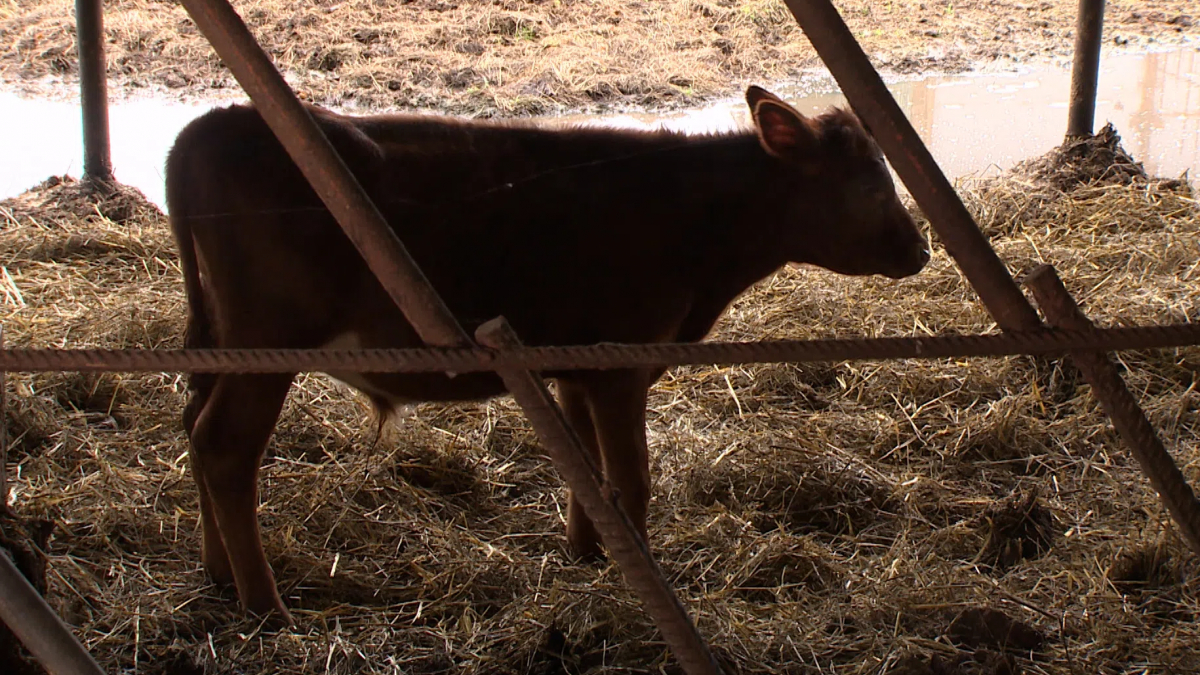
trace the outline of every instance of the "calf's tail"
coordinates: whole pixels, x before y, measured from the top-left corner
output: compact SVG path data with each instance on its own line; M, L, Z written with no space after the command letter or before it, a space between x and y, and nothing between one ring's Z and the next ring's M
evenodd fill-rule
M184 130L180 135L167 157L165 177L168 218L172 234L177 246L187 302L187 320L184 347L190 349L215 347L212 331L211 319L206 304L201 281L192 224L198 206L190 195L196 191L200 178L190 170L195 161L191 156L194 152L194 144L188 142L195 139ZM192 373L189 377L189 389L208 391L215 382L215 375L211 373Z

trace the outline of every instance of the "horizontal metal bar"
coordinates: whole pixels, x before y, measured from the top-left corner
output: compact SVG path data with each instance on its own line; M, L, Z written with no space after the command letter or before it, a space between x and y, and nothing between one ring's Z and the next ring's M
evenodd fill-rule
M1154 326L1081 329L1045 329L978 335L947 335L931 337L648 344L603 344L579 346L518 347L500 353L486 348L337 349L206 349L196 350L0 349L0 370L11 372L79 371L84 372L300 372L323 371L364 372L481 372L512 368L541 371L751 363L880 360L906 358L995 357L1023 354L1061 355L1071 350L1110 351L1185 347L1200 344L1200 322Z

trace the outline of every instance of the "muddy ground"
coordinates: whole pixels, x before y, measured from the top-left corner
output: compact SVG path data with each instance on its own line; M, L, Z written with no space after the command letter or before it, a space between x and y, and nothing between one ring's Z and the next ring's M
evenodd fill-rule
M781 0L596 0L413 0L406 2L359 0L287 3L276 0L241 0L233 4L303 96L324 104L433 109L473 115L521 115L618 108L664 109L692 105L713 97L736 95L749 83L768 84L799 78L821 63ZM959 72L968 69L1067 57L1073 47L1076 0L985 1L977 0L838 0L837 7L878 68L890 73ZM115 0L105 3L108 55L115 96L164 89L182 96L241 95L234 82L178 3ZM73 2L69 0L9 0L0 4L0 78L6 86L45 92L63 84L74 86ZM1106 5L1105 45L1142 49L1196 38L1200 13L1190 0L1110 0Z

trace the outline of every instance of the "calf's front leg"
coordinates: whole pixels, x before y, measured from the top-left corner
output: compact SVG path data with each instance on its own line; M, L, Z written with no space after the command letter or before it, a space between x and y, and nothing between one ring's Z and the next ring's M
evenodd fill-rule
M558 385L559 400L566 419L579 438L583 447L592 457L598 466L602 466L600 451L588 403L588 393L586 388L575 383L559 380ZM567 515L567 539L572 554L579 560L589 561L603 558L601 538L573 491L571 491Z
M565 415L593 456L599 456L605 479L620 492L619 502L647 544L647 518L650 495L650 484L645 419L649 378L646 373L635 371L615 371L606 373L591 374L578 382L560 383L560 393ZM568 512L568 539L576 556L587 557L600 555L602 540L576 498L572 496Z

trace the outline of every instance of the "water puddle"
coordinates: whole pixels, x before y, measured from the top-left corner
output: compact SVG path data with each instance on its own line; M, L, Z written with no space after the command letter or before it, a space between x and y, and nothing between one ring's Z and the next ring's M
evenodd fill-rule
M948 178L994 175L1027 158L1043 154L1062 142L1066 127L1070 86L1070 70L1045 67L1010 73L934 76L888 84L891 92ZM1122 139L1122 146L1153 175L1176 178L1187 169L1193 186L1200 186L1200 48L1168 52L1113 55L1102 60L1095 115L1095 131L1111 120ZM728 129L750 124L748 109L740 98L695 110L666 115L574 116L564 120L634 127L664 126L673 129L699 131ZM845 105L845 99L833 84L827 91L792 92L785 88L774 90L804 114L818 114L832 105Z
M1066 125L1070 75L1066 69L1044 67L1009 73L936 76L892 83L888 87L944 171L951 178L998 173L1022 159L1042 154L1061 142ZM1152 53L1110 55L1102 60L1095 128L1110 120L1115 125L1125 148L1152 174L1175 177L1187 170L1194 186L1200 183L1200 48ZM82 168L81 129L78 103L27 99L0 92L0 117L7 122L0 136L0 199L15 195L51 176L66 174L78 177ZM163 165L166 153L182 125L216 105L144 99L112 103L109 113L114 170L118 180L142 190L156 205L163 206ZM656 126L697 131L728 129L750 123L743 100L734 99L689 111L658 115L627 114L555 117L553 123L591 123L635 128ZM846 102L832 83L824 91L781 88L774 90L807 115Z
M5 120L5 128L0 137L0 199L17 195L53 175L67 174L78 178L82 173L82 122L78 102L21 98L10 93L0 92L0 119ZM114 174L119 182L138 188L154 203L163 208L163 173L166 154L181 128L216 104L193 104L157 99L139 99L112 103L109 107L109 133Z

